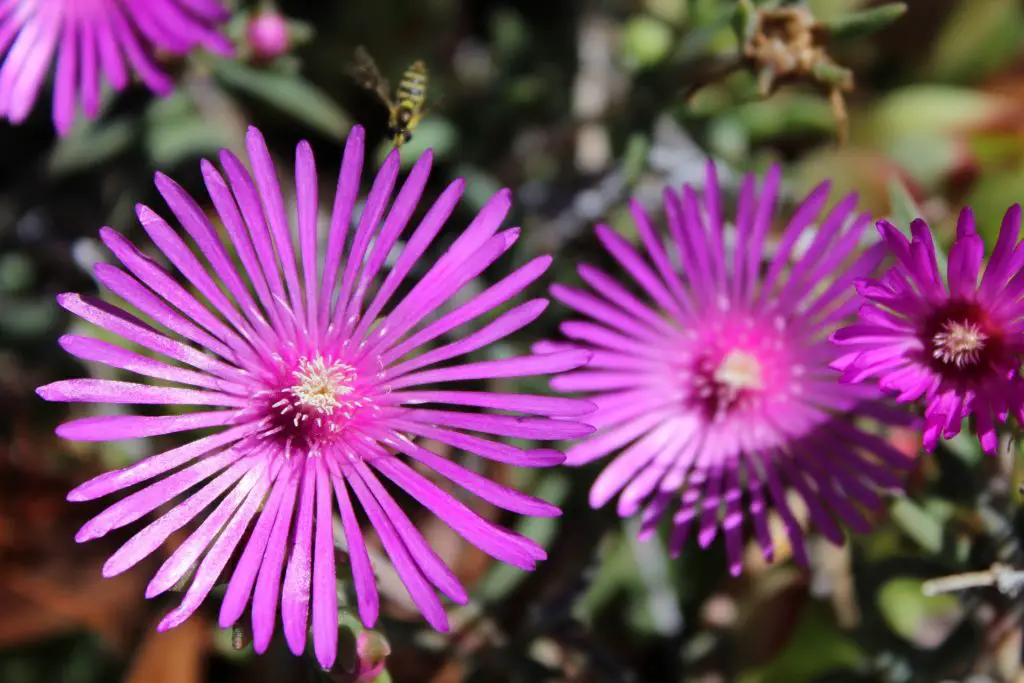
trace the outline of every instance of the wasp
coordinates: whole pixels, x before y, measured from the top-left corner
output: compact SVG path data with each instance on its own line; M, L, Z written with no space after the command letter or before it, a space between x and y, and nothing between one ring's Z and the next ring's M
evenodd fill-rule
M375 92L389 110L389 125L388 134L396 148L411 140L413 131L429 110L425 107L428 76L426 65L422 60L414 61L404 72L399 82L396 93L396 99L392 100L389 82L381 74L374 61L364 47L360 46L355 50L355 62L349 71L355 80L363 87Z

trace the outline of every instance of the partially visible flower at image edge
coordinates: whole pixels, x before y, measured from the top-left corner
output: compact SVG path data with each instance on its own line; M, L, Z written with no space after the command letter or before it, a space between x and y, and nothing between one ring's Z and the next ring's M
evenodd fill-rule
M567 450L567 465L580 466L614 454L591 488L590 505L600 508L618 495L617 512L624 517L641 514L641 538L650 537L672 508L669 548L673 556L681 552L694 527L700 547L707 547L722 531L730 573L737 575L742 570L744 522L748 518L766 560L776 556L767 513L774 507L785 527L796 560L807 564L803 530L787 499L787 489L802 497L811 521L829 540L841 544L845 538L837 519L859 532L871 527L863 511L882 505L881 489L900 488L909 460L875 432L878 425L910 425L910 414L884 402L877 386L841 384L829 364L839 353L828 336L856 310L852 282L876 269L884 252L878 243L861 253L857 247L870 218L854 214L856 196L845 197L818 221L828 197L828 182L816 187L794 212L768 259L765 255L780 182L779 168L770 169L759 192L753 174L743 180L733 232L728 230L716 168L709 162L703 198L692 187L664 192L669 239L662 239L639 202L630 207L644 253L608 226L597 226L596 237L648 300L642 299L608 273L589 264L580 265L577 273L590 290L556 284L552 296L587 319L562 322L561 331L570 341L544 341L534 347L535 353L589 350L595 355L585 369L553 377L552 387L562 392L584 392L599 408L586 419L599 431Z
M94 539L142 518L163 505L177 503L125 543L104 565L104 576L118 575L158 549L171 534L204 512L205 519L160 567L145 591L148 598L165 592L195 570L182 602L158 624L161 630L177 626L193 613L213 588L247 530L252 530L227 583L219 618L225 628L239 620L250 601L255 651L265 652L274 630L279 601L285 639L297 655L305 646L310 608L316 658L327 668L336 658L338 623L333 510L340 515L361 620L369 627L378 619L379 596L356 509L362 508L415 604L435 629L447 630L447 616L435 589L459 604L468 600L466 591L383 485L396 485L471 543L500 561L528 570L547 555L539 544L487 521L411 466L423 466L501 509L527 515L558 516L556 506L510 489L417 444L417 436L497 462L526 467L553 466L565 460L557 449L522 449L481 435L545 441L576 438L593 430L573 419L594 409L587 401L559 397L446 388L442 385L556 373L582 366L591 354L580 351L449 364L444 362L480 350L533 322L549 303L540 297L491 315L535 280L550 266L550 256L537 257L463 302L444 305L514 245L519 229L500 230L511 204L508 190L496 193L435 263L423 258L464 193L464 180L452 181L400 247L399 243L428 183L432 154L422 155L391 202L400 164L394 150L377 174L353 232L351 227L363 166L365 132L356 126L347 140L325 246L319 247L317 175L309 143L298 144L295 163L298 251L269 151L258 129L246 135L252 174L226 149L219 155L223 173L204 160L202 176L230 244L225 244L198 204L172 179L157 173L156 186L194 245L147 206L137 206L138 220L153 242L208 305L120 234L104 227L100 237L125 268L99 263L94 274L104 286L171 334L167 335L118 307L81 294L60 294L59 305L89 322L181 365L143 355L100 339L74 335L62 337L61 346L77 357L183 386L165 386L101 379L71 379L39 388L44 400L207 407L200 412L151 416L117 414L76 419L58 427L59 437L83 441L133 439L214 427L213 433L79 485L67 498L82 502L145 484L83 525L75 540ZM483 413L451 408L484 408L528 415ZM235 269L229 249L236 253L243 270Z
M854 383L876 378L881 389L896 394L897 402L924 402L924 447L933 451L940 437L948 439L960 433L963 420L971 416L984 452L995 453L998 443L997 427L1011 414L1021 420L1024 391L1019 374L1024 345L1024 249L1019 242L1021 207L1015 204L1006 213L994 248L982 275L985 245L976 230L973 212L966 207L959 216L956 238L950 250L947 271L948 286L943 280L931 231L923 219L912 221L910 240L888 221L878 221L878 229L897 263L880 278L864 278L856 286L864 301L856 323L835 332L833 341L849 351L832 364L843 373L843 380Z
M228 39L217 32L217 27L231 16L218 0L7 0L0 5L0 51L4 57L0 69L0 115L15 124L23 122L31 111L54 62L53 120L59 135L65 135L72 128L79 101L86 118L95 118L99 111L102 78L117 92L125 89L134 73L152 91L165 95L172 90L173 80L159 68L152 51L157 49L183 56L199 45L222 55L230 55L234 49Z

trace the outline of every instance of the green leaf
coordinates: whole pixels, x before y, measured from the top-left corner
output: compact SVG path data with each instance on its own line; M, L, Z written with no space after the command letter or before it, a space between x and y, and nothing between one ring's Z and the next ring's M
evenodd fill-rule
M203 118L191 96L185 90L178 90L170 96L154 100L147 110L143 142L148 151L151 162L158 167L168 167L215 152L232 144L231 131L225 126Z
M680 26L684 24L688 17L688 7L686 3L678 0L646 0L645 5L647 10L654 16L676 26Z
M500 63L509 61L528 48L530 40L529 30L522 16L513 8L503 8L499 6L492 12L490 25L491 45L494 52L496 61Z
M977 230L989 248L993 248L997 240L1002 220L1006 211L1012 204L1020 201L1022 182L1024 182L1024 167L1019 164L1006 168L993 168L983 175L973 187L963 204L973 207Z
M630 585L636 581L637 573L634 554L630 551L625 538L620 533L608 538L601 550L602 554L595 574L589 585L574 607L574 616L587 624L593 624L600 611L610 604L616 595L627 590Z
M830 38L841 40L845 40L862 37L876 32L885 28L905 14L908 6L902 2L895 2L846 15L839 19L824 23Z
M226 86L256 98L301 122L332 138L342 139L353 124L345 111L318 88L299 76L255 67L230 60L210 57L209 63L216 78Z
M118 155L130 147L135 139L136 129L131 121L122 119L104 123L92 122L88 125L76 128L70 135L60 140L53 150L48 161L49 171L55 175L68 174L94 167Z
M819 23L826 25L846 17L862 9L864 5L869 4L863 0L806 0L805 4Z
M55 315L56 307L50 297L14 297L1 296L0 301L0 309L5 313L0 318L0 333L14 337L26 340L42 336L53 326L57 319Z
M890 148L891 157L904 168L917 183L931 193L936 192L943 182L962 160L962 154L958 141L950 137L925 133L921 134L909 132L905 136L893 142Z
M647 161L651 146L650 137L644 133L633 133L627 141L626 147L622 157L623 170L627 185L631 186L638 182L642 174L647 169Z
M892 214L891 218L894 224L909 237L910 236L909 227L912 221L923 216L923 212L904 185L898 178L893 178L888 184L888 192Z
M12 251L0 256L0 293L16 294L29 288L32 284L35 278L36 265L27 253L20 251Z
M1017 53L1024 31L1024 13L1018 0L987 0L983 2L957 3L947 19L937 39L933 41L932 53L927 61L928 76L933 80L949 82L976 83L985 75L1008 63Z
M948 136L954 133L983 126L1002 111L999 106L1003 100L998 96L980 90L936 84L925 83L904 86L877 102L871 115L871 123L877 132L878 141L887 143L911 133L929 136Z
M227 146L229 139L224 131L212 126L196 116L192 118L184 118L149 127L146 137L146 143L151 161L156 167L170 167L190 159L213 153Z
M750 0L739 0L731 20L732 26L737 38L740 43L745 43L750 40L757 26L756 7Z
M929 629L929 622L954 622L960 618L961 611L957 597L950 594L944 594L933 596L924 596L921 587L923 582L920 578L906 577L897 577L885 583L876 595L876 601L880 614L894 632L906 640L917 643L922 639L922 630L934 630L934 626Z
M963 140L966 131L976 130L1007 111L1004 100L990 93L974 90L936 85L912 85L899 89L878 102L868 116L862 119L866 140L901 166L927 191L937 191L948 177L948 173L964 164Z
M983 456L979 440L974 436L970 434L970 430L965 425L963 430L951 439L945 439L943 442L944 447L956 457L963 461L967 466L975 466L979 464Z
M795 631L784 649L770 664L759 670L745 672L737 679L742 683L791 683L797 681L808 681L821 674L842 667L853 667L863 664L866 655L854 641L838 629L832 616L823 608L813 608L804 610Z
M943 531L941 523L931 515L920 505L912 499L907 497L902 497L895 500L890 509L891 517L900 528L921 547L932 554L937 554L941 551L943 544Z
M506 595L518 585L525 577L524 572L509 564L496 563L481 581L477 591L484 600L496 600ZM522 519L516 526L516 532L546 547L557 533L558 519L547 517L528 517ZM563 501L568 493L570 485L568 477L559 473L549 472L541 480L532 495L557 505Z
M463 163L456 166L453 173L453 177L462 177L466 179L466 183L462 201L466 202L468 207L474 211L478 211L498 192L502 189L501 183L485 169L471 164Z
M788 135L832 135L836 125L834 113L826 100L811 93L789 92L767 99L760 99L740 105L735 108L737 120L742 124L750 139L757 141Z
M675 41L674 32L671 26L661 20L649 15L636 15L625 24L623 45L624 61L627 65L635 69L644 69L659 63L667 57Z

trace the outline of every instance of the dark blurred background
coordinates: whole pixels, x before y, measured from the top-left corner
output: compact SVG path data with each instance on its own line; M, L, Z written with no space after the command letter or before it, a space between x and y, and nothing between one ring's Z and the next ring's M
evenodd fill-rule
M66 503L65 492L89 476L154 452L162 443L76 444L57 440L52 429L72 411L37 399L33 388L60 378L107 371L70 360L55 344L60 334L85 328L53 303L58 291L97 291L90 267L105 256L95 235L104 224L138 237L132 206L141 201L166 211L151 182L154 170L166 171L205 203L198 162L225 146L239 151L247 122L262 128L287 179L297 141L308 138L315 150L324 193L333 192L344 136L354 122L366 126L374 160L386 153L387 110L345 74L356 46L363 43L394 83L411 60L424 59L431 71L428 99L437 103L402 153L406 165L431 146L437 158L427 194L435 196L456 176L468 179L467 193L438 248L500 187L512 187L523 240L485 277L492 281L540 252L554 252L557 260L536 295L553 279L572 280L575 262L605 260L591 233L593 222L605 221L631 236L624 200L634 194L656 211L663 184L700 183L705 154L722 163L732 193L738 172L783 164L787 202L830 177L834 200L849 190L860 192L862 210L903 220L921 212L947 237L960 206L973 203L985 236L993 236L1003 211L1024 194L1024 7L1020 0L912 0L903 17L827 46L831 59L854 72L855 87L845 94L849 139L841 146L827 88L795 82L762 99L749 70L723 70L739 53L732 0L324 0L278 3L291 25L292 49L274 61L256 59L244 39L253 4L238 3L239 14L227 29L240 46L234 61L201 54L166 64L179 81L174 95L156 100L140 88L107 100L103 116L56 140L45 95L26 125L0 125L0 614L0 682L129 683L269 682L330 680L310 659L292 657L279 637L265 657L232 648L232 634L216 628L216 597L180 628L158 635L153 627L177 597L143 600L143 589L161 556L111 580L100 577L102 561L129 533L76 546L73 533L103 505ZM425 683L574 681L716 683L1022 681L1022 603L993 590L924 599L919 586L928 577L985 567L995 559L1019 563L1016 457L982 458L966 438L919 460L906 496L877 517L878 531L835 549L812 536L812 569L793 566L784 548L773 567L752 551L743 576L729 579L719 545L669 561L659 540L637 544L634 523L585 506L594 469L523 474L495 464L487 474L565 506L559 520L516 520L484 505L477 509L546 543L551 557L532 576L496 564L427 516L419 517L426 535L473 593L471 606L452 610L453 633L430 634L384 578L385 608L381 628L393 648L384 679ZM808 5L825 24L873 6L858 0L819 0ZM567 311L553 305L528 335L508 340L501 352L553 333ZM912 435L889 436L913 453Z

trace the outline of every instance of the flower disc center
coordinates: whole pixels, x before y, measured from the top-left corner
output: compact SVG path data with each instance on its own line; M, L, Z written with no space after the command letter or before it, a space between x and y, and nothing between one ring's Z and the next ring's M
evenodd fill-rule
M691 399L707 419L714 421L723 420L734 412L748 410L760 404L767 384L763 362L752 349L732 348L716 359L713 353L698 361L692 376L693 392Z
M989 337L978 324L966 320L960 321L950 321L944 323L939 331L932 337L933 349L932 356L948 365L954 365L959 368L978 363L981 354Z
M354 392L355 370L350 366L336 361L329 365L320 355L311 361L307 358L300 359L298 368L292 373L296 383L284 391L293 397L292 404L295 409L301 411L307 409L322 415L333 415L334 411L342 405L342 398Z
M344 363L317 356L311 359L306 357L301 358L282 386L273 393L268 404L270 427L263 435L280 440L286 458L297 451L315 455L342 434L360 410L373 404L358 383L358 375L355 368Z
M733 349L724 356L713 376L716 382L737 392L744 390L759 390L764 388L764 384L761 364L756 356L749 352L741 349Z

